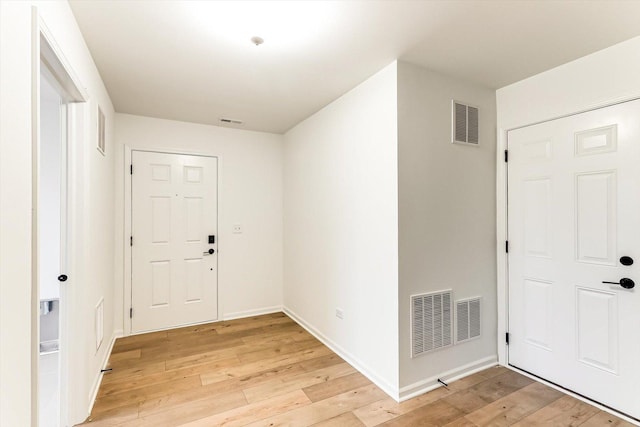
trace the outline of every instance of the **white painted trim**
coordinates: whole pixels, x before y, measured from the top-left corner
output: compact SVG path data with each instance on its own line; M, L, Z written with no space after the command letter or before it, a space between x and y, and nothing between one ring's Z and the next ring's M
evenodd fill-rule
M123 204L123 276L123 308L122 312L124 333L127 336L132 334L132 321L128 314L132 303L131 294L132 290L131 275L131 268L132 251L131 247L128 243L132 232L131 217L131 188L132 178L130 172L130 167L132 160L132 149L124 144L124 162L122 171L124 175Z
M475 373L492 367L497 365L497 356L493 355L450 370L429 378L422 380L401 388L399 401L402 402L425 393L433 390L442 386L438 381L438 378L448 383L455 381Z
M620 418L634 425L640 426L640 422L622 413L617 412L611 408L602 405L594 401L588 399L580 395L549 382L511 365L504 366L513 371L532 379L537 382L538 382L588 404L608 413Z
M46 45L39 44L39 54L38 61L42 60L47 63L48 72L55 77L62 91L66 92L70 97L66 99L66 102L85 102L89 100L89 96L87 90L81 83L75 71L59 46L53 37L51 32L46 25L43 19L38 16L38 23L39 37L41 37L46 41Z
M89 405L86 411L85 419L89 417L94 406L104 373L102 371L96 378L90 392L88 401ZM102 369L106 368L115 343L116 339L123 336L123 330L118 330L113 332L110 342L109 347L105 353L104 359L101 364Z
M497 129L497 147L496 152L497 158L496 163L497 167L496 174L496 201L497 205L496 212L496 243L497 252L496 256L497 264L497 305L498 309L497 330L498 343L497 341L498 361L502 366L508 364L508 347L506 343L505 336L508 329L508 256L505 252L505 243L508 239L507 230L508 230L507 217L507 164L504 160L504 152L507 148L507 131L501 128Z
M221 315L219 320L224 321L231 320L250 317L275 313L284 311L282 305L277 305L279 306L266 307L258 309L235 312Z
M388 395L395 400L399 402L399 395L398 388L391 385L382 379L369 368L355 357L324 335L300 317L287 307L283 307L283 312L293 319L297 323L352 366L365 376Z

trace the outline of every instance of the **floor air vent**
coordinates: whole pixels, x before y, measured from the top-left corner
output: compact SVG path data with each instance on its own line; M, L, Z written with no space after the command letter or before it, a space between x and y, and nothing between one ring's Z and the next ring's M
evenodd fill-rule
M480 298L474 298L472 299L456 301L456 343L459 343L479 337L481 333L480 322Z
M412 358L430 351L449 346L452 344L452 291L448 290L435 293L424 294L411 296L411 321L412 329L411 333L412 341Z
M452 142L475 145L479 145L479 111L477 107L464 104L454 100L452 103Z

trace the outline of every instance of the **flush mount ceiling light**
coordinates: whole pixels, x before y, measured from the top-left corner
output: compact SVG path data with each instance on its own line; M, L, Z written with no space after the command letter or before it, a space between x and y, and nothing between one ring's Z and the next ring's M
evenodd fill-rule
M257 46L258 46L264 43L264 39L258 36L255 36L251 38L250 41Z
M330 34L333 26L340 15L338 8L341 7L339 2L311 1L187 1L181 3L187 12L197 24L201 31L218 40L223 40L227 43L247 46L246 40L250 40L255 45L259 45L268 39L268 49L283 49L307 45L325 34ZM253 39L261 39L259 43Z

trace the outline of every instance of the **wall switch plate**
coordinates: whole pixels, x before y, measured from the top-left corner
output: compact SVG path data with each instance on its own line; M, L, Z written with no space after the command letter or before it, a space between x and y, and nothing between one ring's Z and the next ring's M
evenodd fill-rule
M241 224L234 224L232 230L233 233L236 234L241 234L243 232Z
M335 313L337 318L342 319L344 319L344 311L342 309L336 308L336 309Z

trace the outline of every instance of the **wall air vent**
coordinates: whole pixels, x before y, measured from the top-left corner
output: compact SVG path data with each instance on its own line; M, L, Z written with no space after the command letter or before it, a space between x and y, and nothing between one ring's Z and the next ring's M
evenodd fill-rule
M243 121L235 119L225 118L226 117L222 117L219 119L221 123L228 124L234 124L239 125L243 124Z
M479 111L477 107L452 100L452 142L466 144L475 145L479 145Z
M480 298L474 298L470 299L456 301L456 343L467 341L480 336L481 332Z
M452 345L452 290L411 296L411 356L415 357L434 350Z

